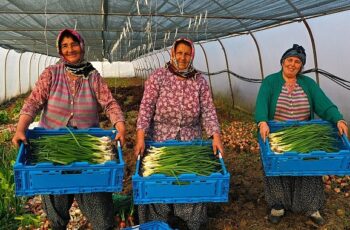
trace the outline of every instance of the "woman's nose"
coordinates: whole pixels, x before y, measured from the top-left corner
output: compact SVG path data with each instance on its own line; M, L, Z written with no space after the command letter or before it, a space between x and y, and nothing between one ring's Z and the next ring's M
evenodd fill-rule
M297 63L293 61L289 63L291 64L289 65L295 66L296 64Z

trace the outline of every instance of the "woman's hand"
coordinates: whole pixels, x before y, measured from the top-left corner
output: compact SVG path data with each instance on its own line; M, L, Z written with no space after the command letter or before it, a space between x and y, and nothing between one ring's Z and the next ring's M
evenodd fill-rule
M28 128L32 120L33 120L31 116L24 114L22 114L19 119L16 130L16 132L12 139L12 143L17 147L19 147L21 141L22 142L25 144L28 144L27 139L25 135L26 131Z
M340 135L345 134L348 138L348 130L347 123L343 120L339 120L337 123L337 127Z
M220 135L219 133L215 133L214 135L213 133L213 139L212 144L214 155L218 154L217 153L217 151L220 151L222 158L224 155L224 149L222 144Z
M119 140L121 144L121 146L124 146L125 142L125 138L126 132L125 123L123 122L117 122L115 126L115 128L116 128L118 132L115 138L115 140Z
M267 122L263 121L261 123L260 121L258 125L260 134L263 140L264 143L269 134L270 130L268 125Z
M16 147L20 147L19 146L22 141L25 145L29 143L27 143L27 137L26 139L25 133L26 132L22 131L17 130L12 139L13 146L14 144Z
M144 139L145 135L144 130L140 129L138 129L136 135L136 141L134 149L134 154L137 158L138 155L140 155L142 156L145 150L145 141Z

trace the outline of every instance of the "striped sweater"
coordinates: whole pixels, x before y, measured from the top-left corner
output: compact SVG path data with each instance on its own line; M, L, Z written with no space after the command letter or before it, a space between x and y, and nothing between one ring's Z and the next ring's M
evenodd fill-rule
M63 63L58 65L54 65L49 67L52 77L50 92L47 104L44 108L40 120L39 125L45 128L51 129L66 126L69 121L71 125L81 128L98 127L99 123L98 114L98 104L94 93L92 87L93 76L91 75L87 78L80 77L77 81L81 81L75 94L71 93L70 88L65 75L65 71Z
M276 110L274 120L278 121L295 120L310 120L310 107L307 96L301 87L296 83L293 91L289 93L287 87L283 86L276 105Z

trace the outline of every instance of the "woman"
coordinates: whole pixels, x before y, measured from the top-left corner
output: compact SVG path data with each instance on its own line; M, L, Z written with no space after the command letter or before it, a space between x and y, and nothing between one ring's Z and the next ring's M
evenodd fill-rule
M282 56L280 62L282 66L282 70L269 76L264 79L257 96L255 118L258 123L260 134L264 141L269 134L269 127L266 121L273 120L279 121L294 120L309 120L314 118L314 112L323 119L336 124L340 134L348 135L348 130L347 125L337 108L311 78L300 74L301 71L306 61L305 49L301 46L294 44L292 48L288 49ZM310 217L312 221L319 225L323 225L325 222L319 211L325 202L325 198L323 184L321 176L288 177L284 176L270 177L264 177L265 187L265 197L267 202L271 209L268 219L273 223L278 223L284 215L286 210L290 210L294 212L303 212Z
M193 42L185 38L180 38L174 42L171 52L171 61L167 64L165 68L159 68L150 76L145 85L145 89L139 112L137 123L137 133L135 149L135 155L143 154L145 147L145 134L154 141L163 141L174 139L185 141L201 138L202 132L201 125L203 126L208 136L214 138L212 143L214 154L218 150L223 154L223 148L220 137L220 131L216 113L208 85L204 77L193 68L194 48ZM206 214L207 212L205 204L175 204L171 205L161 204L139 205L139 217L141 223L151 220L161 220L171 222L170 218L185 221L189 229L199 229L200 225L206 221Z
M111 122L118 131L116 138L123 146L125 139L125 127L123 114L119 106L113 97L107 85L99 74L90 63L84 61L84 40L75 30L65 29L59 33L57 40L57 48L61 59L60 63L50 66L44 70L30 95L26 100L21 111L17 129L12 141L17 147L20 142L27 143L25 133L29 125L33 120L38 112L42 109L39 125L44 128L51 129L67 126L80 129L99 126L98 105L102 107L109 118ZM69 210L75 197L82 211L87 217L95 229L113 229L112 197L112 193L91 193L89 194L49 195L42 196L43 205L53 229L65 229L69 221Z

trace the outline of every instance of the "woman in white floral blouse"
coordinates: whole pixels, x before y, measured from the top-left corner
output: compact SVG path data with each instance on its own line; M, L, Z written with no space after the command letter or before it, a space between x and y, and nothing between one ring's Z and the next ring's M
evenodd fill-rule
M222 155L224 154L220 136L220 130L216 113L209 87L204 77L193 68L193 60L195 52L193 42L185 38L180 38L174 42L171 52L171 61L167 63L165 67L160 68L153 72L145 84L145 89L139 112L137 123L137 133L135 149L134 155L144 154L145 146L145 133L152 141L164 141L173 139L185 141L202 138L202 126L209 137L212 137L213 153L220 151ZM202 203L196 204L171 204L173 205L164 204L140 205L138 209L140 224L152 220L160 220L168 222L169 224L183 222L186 224L188 229L199 229L201 224L205 223L207 215L207 210L206 205Z

